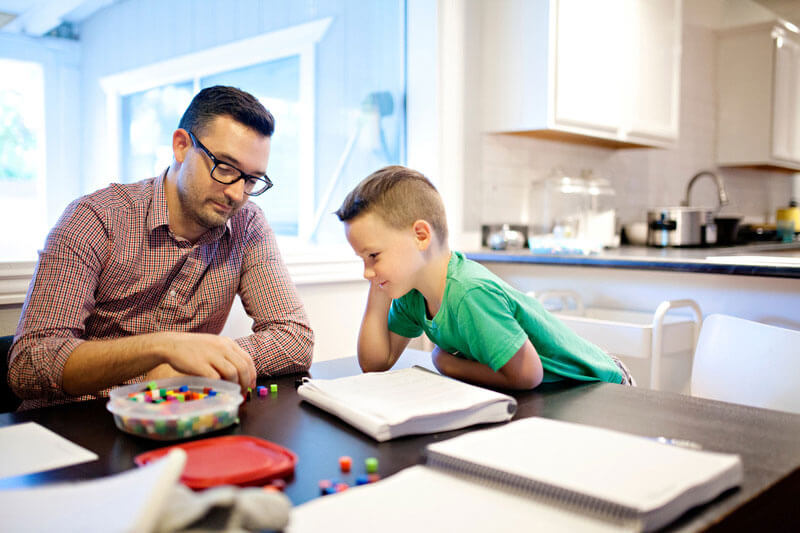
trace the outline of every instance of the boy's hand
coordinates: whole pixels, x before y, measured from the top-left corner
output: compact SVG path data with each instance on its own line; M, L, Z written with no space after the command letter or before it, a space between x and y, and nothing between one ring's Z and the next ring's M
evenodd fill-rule
M408 344L410 339L391 332L388 328L388 316L392 300L386 292L380 289L373 280L370 285L367 303L359 334L357 349L359 364L363 372L385 371L392 367Z

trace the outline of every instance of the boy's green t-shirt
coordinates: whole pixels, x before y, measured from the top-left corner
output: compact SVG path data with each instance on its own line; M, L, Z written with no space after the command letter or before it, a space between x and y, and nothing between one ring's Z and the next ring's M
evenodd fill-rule
M544 382L558 381L564 378L586 381L622 382L622 373L610 356L597 346L579 336L543 307L539 301L512 287L481 265L464 257L461 252L452 252L448 267L447 278L442 305L432 320L428 318L424 298L420 292L413 290L392 302L388 322L389 329L396 334L410 338L417 337L424 331L432 342L447 352L483 363L496 371L505 365L529 338L538 353L544 369Z

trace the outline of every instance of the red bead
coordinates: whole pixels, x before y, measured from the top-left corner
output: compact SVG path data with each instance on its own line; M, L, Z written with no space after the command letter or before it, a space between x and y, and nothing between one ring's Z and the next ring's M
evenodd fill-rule
M339 458L339 463L341 471L345 473L350 472L352 465L352 461L351 457L347 456L343 456Z

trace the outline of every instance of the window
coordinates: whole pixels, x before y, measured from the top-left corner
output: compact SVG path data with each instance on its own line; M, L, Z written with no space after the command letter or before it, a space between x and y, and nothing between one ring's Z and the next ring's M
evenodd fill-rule
M134 181L158 174L172 161L171 136L192 96L200 89L217 84L233 85L254 94L277 118L267 173L276 186L253 200L261 206L283 246L315 244L345 243L341 225L332 213L346 194L358 181L380 167L405 162L405 1L383 2L378 6L345 3L341 8L351 19L362 17L368 30L349 33L337 26L337 17L311 20L262 35L108 77L103 80L112 121L111 130L119 133L119 172L124 181ZM369 10L381 12L377 18Z
M14 231L0 231L0 247L3 261L22 261L32 259L30 242L42 243L48 229L46 206L44 126L44 90L42 66L38 63L6 59L0 59L0 119L0 222L5 229L14 227Z

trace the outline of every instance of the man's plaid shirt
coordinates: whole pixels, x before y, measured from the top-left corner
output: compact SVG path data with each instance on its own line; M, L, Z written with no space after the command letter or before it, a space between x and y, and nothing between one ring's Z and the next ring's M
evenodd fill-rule
M301 303L277 248L275 236L260 209L249 201L223 226L210 230L193 244L170 233L162 176L130 184L115 184L72 202L49 235L40 256L24 304L14 343L9 354L9 384L24 401L21 410L96 396L69 397L62 390L63 366L74 349L85 340L110 339L159 331L218 333L222 330L237 291L253 324L253 334L236 340L252 357L259 376L303 371L310 365L314 337Z

